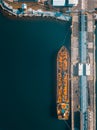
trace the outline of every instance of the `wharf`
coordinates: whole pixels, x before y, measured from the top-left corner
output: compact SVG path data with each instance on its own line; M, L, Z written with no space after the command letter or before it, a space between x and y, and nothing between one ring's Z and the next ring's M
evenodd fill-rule
M75 13L72 18L72 28L71 43L71 115L72 113L71 117L72 121L71 120L72 124L72 130L75 130L76 127L78 130L80 129L80 95L79 80L78 71L79 55L79 46L78 31L78 27L79 29L78 22L78 14Z
M95 53L95 24L94 15L95 14L87 12L92 10L96 7L95 4L91 5L88 4L92 1L91 0L87 0L84 4L86 4L82 6L86 8L84 9L89 11L85 11L83 15L81 12L81 4L83 3L79 3L79 12L73 13L72 11L72 24L71 29L72 27L71 44L71 114L72 130L96 130L96 88L95 84L96 80L96 72ZM85 74L87 73L85 69L86 64L90 65L90 74ZM83 67L84 65L82 74L80 74L79 65L81 64ZM94 1L96 4L97 6L97 1Z
M17 10L22 8L22 4L24 4L24 2L27 6L27 8L29 8L33 10L39 10L40 9L44 11L58 12L65 13L66 12L68 8L66 7L57 7L57 8L53 6L52 5L50 1L51 0L48 0L48 3L50 4L44 4L44 0L39 2L34 2L36 1L32 2L34 1L29 2L31 1L27 2L29 1L22 2L24 1L15 1L11 2L10 0L2 0L14 9Z
M18 18L26 17L30 17L30 18L34 16L35 17L39 17L43 18L44 17L53 18L57 20L67 21L71 20L71 16L68 14L66 14L63 12L67 10L65 9L61 10L61 11L60 13L60 9L51 7L43 5L43 4L35 2L24 2L26 3L20 2L11 2L7 0L0 0L0 5L1 9L5 10L3 11L12 16L14 16ZM22 9L24 8L24 5L26 5L26 9Z
M88 34L87 43L88 43L87 47L89 60L90 64L90 69L91 67L90 72L90 76L87 77L88 89L88 129L91 130L96 130L96 101L95 103L96 99L96 88L95 84L96 78L96 69L95 54L95 23L94 19L93 14L88 14L87 17L88 15L88 20L87 27L88 31L87 29Z

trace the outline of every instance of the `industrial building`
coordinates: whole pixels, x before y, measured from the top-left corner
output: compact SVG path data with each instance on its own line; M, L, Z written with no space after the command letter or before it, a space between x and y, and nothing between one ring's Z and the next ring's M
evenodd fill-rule
M53 0L53 6L77 6L78 2L78 0Z
M83 75L88 76L90 75L90 64L85 64L79 63L78 70L78 75L81 76Z
M73 6L77 6L78 2L78 0L68 0L68 5Z
M53 0L53 6L66 6L66 0Z
M23 3L21 8L23 9L21 10L26 10L27 8L27 4Z

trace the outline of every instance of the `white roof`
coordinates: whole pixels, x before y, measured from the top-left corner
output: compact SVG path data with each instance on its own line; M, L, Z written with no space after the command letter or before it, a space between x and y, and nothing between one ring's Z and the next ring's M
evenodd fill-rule
M78 4L78 0L68 0L69 2L69 4L77 6L76 5Z
M78 74L79 76L83 75L83 64L79 63L79 68L78 66L79 70L78 68Z
M27 9L27 4L23 3L22 5L22 9Z
M65 1L67 0L53 0L53 6L65 6Z
M90 64L86 64L86 75L89 76L90 74Z

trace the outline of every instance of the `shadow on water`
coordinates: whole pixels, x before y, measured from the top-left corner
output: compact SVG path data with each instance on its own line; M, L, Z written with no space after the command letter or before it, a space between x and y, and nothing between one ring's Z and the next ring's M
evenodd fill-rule
M57 60L57 52L54 52L52 56L52 79L53 77L52 82L52 95L51 108L51 116L55 118L57 118L57 111L56 106L57 108L56 103L56 99L57 85L57 79L56 81L57 75L57 71L55 70L57 70L56 66Z

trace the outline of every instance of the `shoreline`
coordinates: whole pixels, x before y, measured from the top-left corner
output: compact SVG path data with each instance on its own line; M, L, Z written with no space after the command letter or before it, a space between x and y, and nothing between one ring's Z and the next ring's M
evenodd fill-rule
M11 15L9 14L0 7L0 9L1 15L8 19L12 20L15 21L13 20L22 21L20 20L27 21L32 21L36 20L34 21L41 20L47 21L45 20L49 21L47 20L55 22L59 22L63 24L65 24L65 22L69 22L72 20L66 21L65 21L51 17L45 17L47 16L43 17L39 16L27 17L28 16L24 17L18 17L17 15L17 17L13 15Z
M10 7L9 4L4 1L0 0L0 11L3 12L4 15L10 18L12 17L12 19L31 19L35 18L33 19L37 18L48 19L53 19L61 21L70 21L71 20L71 16L68 14L69 15L59 12L45 11L41 10L43 9L34 10L30 8L27 9L27 10L20 13L19 14L19 10L18 9L14 9L11 5Z

